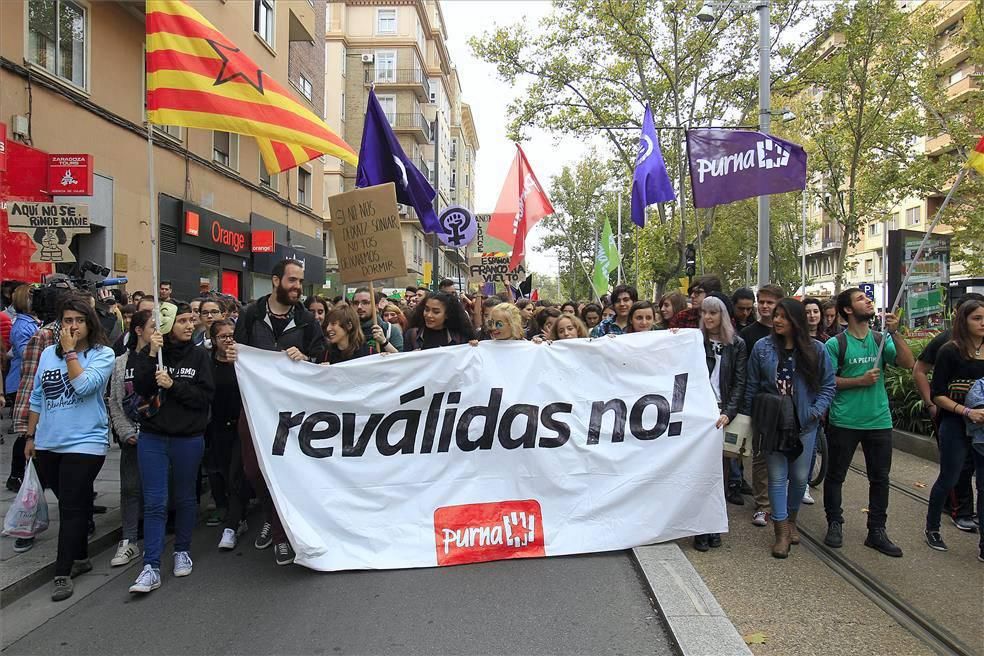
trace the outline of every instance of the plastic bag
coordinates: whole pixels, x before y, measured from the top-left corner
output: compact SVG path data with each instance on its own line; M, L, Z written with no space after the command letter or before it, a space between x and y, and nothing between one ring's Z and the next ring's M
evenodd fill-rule
M44 491L34 465L32 457L27 464L25 477L12 505L5 516L2 535L20 538L31 538L47 529L49 524L48 506L44 495Z

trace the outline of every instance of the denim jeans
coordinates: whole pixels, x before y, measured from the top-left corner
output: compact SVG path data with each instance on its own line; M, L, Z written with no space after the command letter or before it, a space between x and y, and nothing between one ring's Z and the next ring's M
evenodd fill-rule
M767 454L768 480L768 492L774 521L786 520L789 513L798 511L807 486L812 458L815 447L816 426L800 433L803 450L793 462L783 453L778 451Z
M196 482L204 448L203 436L175 437L140 431L137 447L144 502L144 564L159 569L164 540L168 502L169 470L174 486L171 494L175 507L175 534L174 551L189 551L194 527L197 517Z
M947 412L940 422L939 429L940 469L938 477L932 487L926 521L926 531L936 531L940 530L940 517L946 497L959 480L966 461L973 450L971 439L967 434L964 419ZM978 479L978 490L981 483Z
M120 473L121 506L122 522L122 538L134 543L138 541L139 528L142 512L143 498L138 457L138 446L121 442Z

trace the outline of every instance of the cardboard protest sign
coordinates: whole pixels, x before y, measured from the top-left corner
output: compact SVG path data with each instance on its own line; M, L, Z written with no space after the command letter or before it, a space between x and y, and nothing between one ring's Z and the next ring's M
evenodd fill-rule
M88 234L90 229L88 205L81 205L11 201L8 207L9 230L28 234L38 247L31 257L31 262L70 263L77 261L69 249L72 238L79 233Z
M476 226L476 235L473 243L477 253L487 253L502 252L509 253L512 249L512 244L493 237L488 234L488 225L491 219L491 214L475 214Z
M363 282L407 275L407 271L394 184L386 184L358 189L328 197L331 218L331 229L335 243L339 267L339 275L343 283Z
M509 270L510 255L506 253L500 254L490 254L486 253L469 256L468 283L483 285L490 283L501 283L516 286L527 278L528 273L525 261L521 262L513 272Z

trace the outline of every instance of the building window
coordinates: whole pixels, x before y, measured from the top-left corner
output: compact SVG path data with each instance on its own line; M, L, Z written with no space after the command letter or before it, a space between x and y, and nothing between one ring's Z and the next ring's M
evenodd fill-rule
M395 95L378 95L377 99L387 118L391 125L395 124L396 116L396 99Z
M458 144L458 139L456 138L451 141L450 159L454 162L457 158Z
M307 207L311 207L311 173L303 168L298 168L298 204Z
M453 168L450 172L450 188L452 192L456 189L457 173Z
M80 5L68 0L31 0L28 4L28 60L49 72L80 87L85 87L87 34L86 10Z
M378 8L376 14L376 33L381 35L386 34L397 34L397 10L394 8Z
M278 187L278 174L269 174L263 161L260 157L259 164L259 184L272 190L277 191Z
M418 16L417 21L417 43L422 55L426 55L426 42L424 30L419 18Z
M429 79L429 100L431 104L436 104L438 101L439 92L440 88L440 82L435 79Z
M388 82L392 83L396 81L396 69L397 55L396 51L376 51L374 56L375 62L375 82Z
M949 75L948 80L949 86L957 83L964 79L968 74L966 69L962 68L955 71Z
M865 275L869 276L873 274L873 259L866 259L864 268L865 270Z
M465 186L466 188L470 188L470 174L466 172L465 175Z
M343 91L340 96L340 120L344 121L346 118L346 99L345 94Z
M238 170L238 145L239 135L226 132L217 131L213 131L213 147L212 160L226 167L234 170Z
M311 101L313 95L313 89L311 81L306 78L303 74L299 74L299 78L298 82L299 88L304 97Z
M881 232L881 224L878 222L873 222L869 224L869 228L868 230L869 236L878 236Z
M254 30L268 45L273 46L274 42L274 23L275 19L274 0L254 0Z
M180 126L168 125L155 125L155 129L179 141L183 141L182 134L182 129Z
M920 223L921 219L921 207L917 206L906 210L906 225L916 225Z
M325 33L331 33L332 4L329 0L326 4L325 25Z
M345 78L347 71L347 48L343 45L341 49L341 75Z

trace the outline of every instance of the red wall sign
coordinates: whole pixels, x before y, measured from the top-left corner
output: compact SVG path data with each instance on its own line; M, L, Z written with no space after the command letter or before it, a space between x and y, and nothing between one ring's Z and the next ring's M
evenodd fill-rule
M252 230L252 253L274 253L275 249L274 230Z
M86 196L93 195L93 163L92 156L87 154L50 154L48 166L48 190L51 195L63 195Z
M196 237L199 236L200 228L200 217L197 212L189 211L185 211L185 234Z

